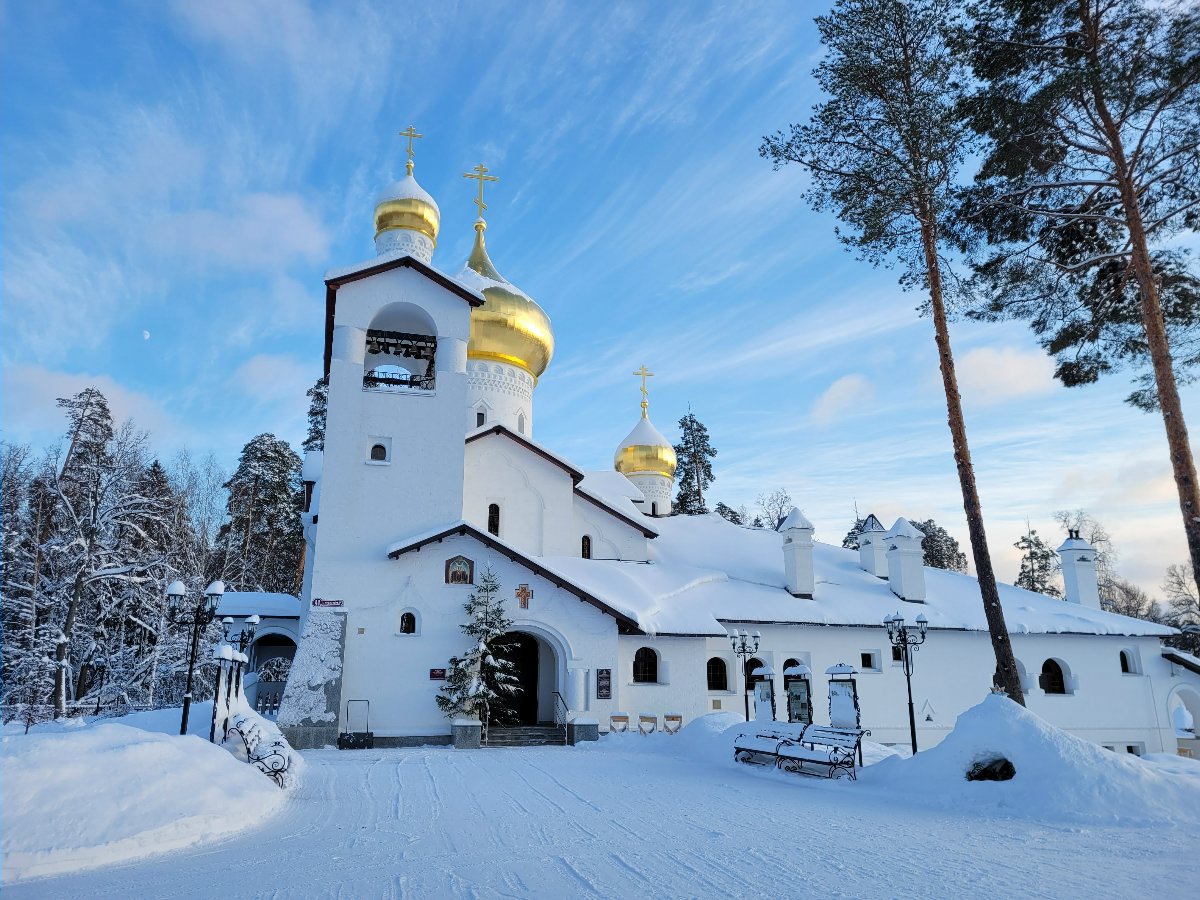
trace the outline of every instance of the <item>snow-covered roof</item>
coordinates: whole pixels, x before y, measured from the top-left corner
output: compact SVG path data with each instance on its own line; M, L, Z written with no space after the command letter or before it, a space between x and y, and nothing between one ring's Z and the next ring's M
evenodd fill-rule
M444 287L453 291L469 301L474 306L482 306L486 299L471 287L462 284L437 268L414 257L406 249L377 255L367 260L346 266L329 269L324 273L328 290L334 290L338 285L364 277L397 268L406 267L411 268L427 276Z
M704 516L673 516L655 520L661 536L650 546L650 563L556 557L542 558L549 567L610 605L627 613L645 632L725 636L728 623L785 623L882 627L883 618L899 610L911 618L924 613L931 629L988 630L976 579L968 575L926 567L927 602L908 606L891 591L887 582L861 569L857 552L821 543L814 544L815 587L813 599L794 598L785 588L781 536L772 530L741 527L712 514ZM1010 633L1073 633L1139 635L1166 635L1174 632L1169 627L1117 615L1002 584L998 587Z
M622 474L612 469L606 470L593 470L585 472L585 477L580 486L586 489L591 493L611 502L624 498L637 502L644 502L645 498L643 494L635 484Z
M440 211L434 198L423 189L412 175L408 175L390 184L381 191L376 199L376 205L392 200L401 199L413 199L420 200L430 205L436 210Z
M256 614L263 617L288 618L299 618L301 610L300 601L297 597L282 593L260 592L242 592L225 592L218 607L217 615L222 617L227 616L242 617Z
M926 535L914 527L910 521L905 518L899 517L887 533L887 537L903 537L915 540L923 540Z

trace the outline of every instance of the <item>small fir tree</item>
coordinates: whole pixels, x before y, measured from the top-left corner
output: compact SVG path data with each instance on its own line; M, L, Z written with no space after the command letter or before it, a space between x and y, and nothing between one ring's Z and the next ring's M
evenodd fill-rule
M1057 554L1040 537L1035 529L1030 528L1027 522L1027 532L1013 546L1022 552L1020 571L1014 585L1028 590L1056 597L1061 597L1061 592L1055 581L1055 575L1060 566Z
M715 479L710 461L718 452L712 447L706 427L690 411L678 421L682 440L674 446L677 459L677 472L679 476L679 485L674 507L676 513L688 515L708 513L704 498L704 492Z
M856 550L860 548L859 538L863 531L866 522L865 518L856 518L855 522L843 539L842 543L842 547L847 549Z
M505 726L517 723L518 717L513 702L523 688L516 674L516 666L506 655L514 645L502 637L511 631L513 622L508 618L499 595L500 581L489 565L482 571L477 588L469 597L464 607L469 620L459 627L474 642L465 654L451 658L446 682L435 701L447 717L466 716L481 717L486 714L491 724Z
M956 539L945 529L932 519L922 520L910 520L914 527L925 535L923 543L923 562L925 566L959 572L965 572L967 568L967 558Z

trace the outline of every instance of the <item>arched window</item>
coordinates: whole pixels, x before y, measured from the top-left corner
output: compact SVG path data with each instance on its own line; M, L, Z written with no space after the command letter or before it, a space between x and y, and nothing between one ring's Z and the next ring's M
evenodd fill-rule
M752 673L757 669L766 665L759 658L750 658L745 664L745 673L747 689L750 689L753 684L765 680L764 676L754 676Z
M1042 690L1047 694L1066 694L1066 683L1063 670L1059 663L1053 659L1047 659L1043 664L1039 681Z
M592 559L592 539L587 535L583 535L581 542L581 556L585 559Z
M1121 672L1125 674L1136 674L1136 670L1132 654L1126 650L1120 651L1120 662Z
M517 425L518 431L520 434L524 434L526 429L526 418L523 413L518 416Z
M387 461L387 449L383 444L377 443L372 446L370 453L370 459L373 461Z
M633 682L638 683L656 683L658 679L658 657L654 650L644 646L636 651L633 663Z
M447 584L473 584L473 561L463 556L457 556L446 561L445 580Z
M488 510L488 523L487 528L490 533L496 536L500 535L500 509L499 505L494 503L489 505Z
M708 660L707 665L707 680L708 690L713 691L724 691L728 689L727 669L725 661L718 657L713 657Z
M416 630L416 619L413 613L409 612L404 612L400 618L400 626L399 630L401 634L415 634Z
M798 659L790 658L785 661L784 666L784 672L786 673L789 668L797 667L801 664Z

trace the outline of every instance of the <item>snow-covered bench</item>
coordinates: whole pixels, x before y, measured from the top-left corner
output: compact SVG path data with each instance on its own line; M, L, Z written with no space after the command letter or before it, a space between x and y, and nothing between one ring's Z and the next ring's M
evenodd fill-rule
M801 724L776 723L759 729L753 733L743 733L734 740L734 759L740 762L770 764L778 764L779 750L782 746L798 743L802 738L805 727Z
M737 761L751 763L772 764L788 772L832 778L848 777L852 780L856 779L856 756L861 765L861 739L871 732L861 729L849 729L815 725L778 725L739 735L735 740L734 756Z
M852 780L856 779L856 757L861 765L861 740L869 731L861 729L834 728L828 726L808 725L800 742L781 745L778 751L778 767L786 771L802 774L817 775L830 778L847 777Z
M281 788L285 786L286 776L291 763L291 753L289 745L281 739L273 738L266 733L256 718L245 714L234 717L226 733L225 741L235 737L239 738L244 746L246 761L255 766L278 784Z

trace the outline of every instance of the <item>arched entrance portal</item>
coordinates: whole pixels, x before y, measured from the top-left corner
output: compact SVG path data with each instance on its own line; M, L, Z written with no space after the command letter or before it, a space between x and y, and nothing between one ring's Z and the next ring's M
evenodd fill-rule
M559 689L559 656L553 644L542 636L531 632L514 630L502 636L497 643L503 643L507 648L505 655L513 663L522 689L512 703L519 725L554 724L555 694Z

